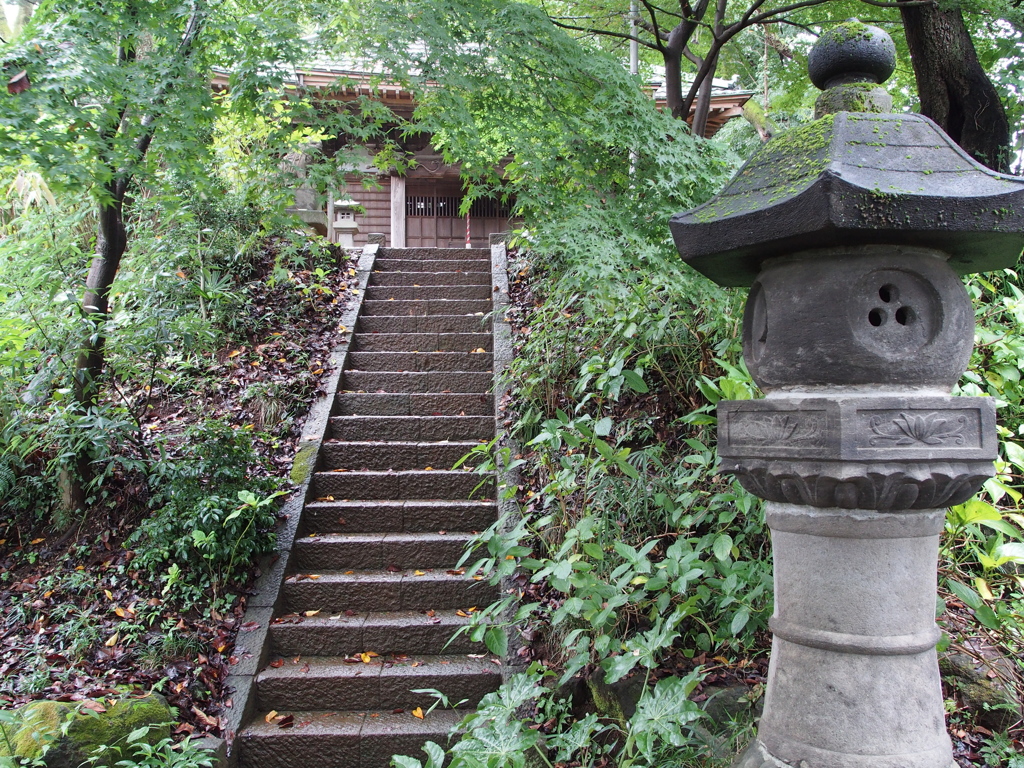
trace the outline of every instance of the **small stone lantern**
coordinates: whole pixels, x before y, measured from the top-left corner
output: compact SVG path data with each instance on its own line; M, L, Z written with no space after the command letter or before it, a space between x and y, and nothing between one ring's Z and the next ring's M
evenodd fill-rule
M774 637L765 704L757 738L737 763L737 768L948 768L955 766L946 729L935 647L941 635L934 621L937 551L947 506L967 501L990 475L997 452L994 403L990 398L949 396L972 352L974 313L959 275L1014 266L1024 244L1024 180L991 172L971 159L936 124L917 114L884 114L889 99L880 87L896 66L893 43L883 30L850 20L821 37L809 59L812 81L825 91L818 100L819 119L769 142L744 166L720 195L699 208L673 216L670 229L685 262L721 285L750 287L743 324L744 360L766 399L718 403L721 467L763 500L772 537L775 572L775 611L770 624Z
M334 201L334 229L338 244L343 247L350 248L354 247L354 237L359 231L359 227L355 219L355 215L360 209L360 205L350 198Z

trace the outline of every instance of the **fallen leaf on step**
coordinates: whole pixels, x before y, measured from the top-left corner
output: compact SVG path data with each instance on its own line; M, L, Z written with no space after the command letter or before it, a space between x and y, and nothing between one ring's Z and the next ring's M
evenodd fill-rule
M400 714L404 713L404 709L398 708L396 708L392 710L392 714Z
M310 671L310 667L308 663L306 663L300 668L300 672L304 674L308 673Z
M462 569L451 569L453 570L448 570L447 573L451 575L464 575L466 570Z
M278 717L278 713L276 710L272 710L266 714L264 718L266 723L271 723L274 719Z
M219 727L220 725L219 719L211 716L204 712L194 705L191 710L193 713L201 723L209 727Z
M424 719L424 713L421 707L416 707L412 712L413 716L419 719Z
M426 571L416 570L414 572L415 577L416 576L422 576L426 575Z
M281 719L278 723L278 727L283 729L290 728L294 726L294 715L287 715Z
M310 611L305 611L304 614L307 617L312 617L318 615L320 612L320 610L308 610Z
M269 665L272 668L281 668L284 664L284 660L280 658L271 661Z

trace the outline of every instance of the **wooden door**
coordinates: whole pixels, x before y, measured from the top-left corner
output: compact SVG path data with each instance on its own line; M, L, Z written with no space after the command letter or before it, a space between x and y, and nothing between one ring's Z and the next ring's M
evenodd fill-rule
M409 183L406 189L406 247L428 247L455 248L464 247L466 242L466 218L458 213L463 198L461 187L457 184L435 182L431 184ZM493 199L478 199L471 205L469 220L472 247L486 247L490 233L507 231L509 227L509 212L506 206Z

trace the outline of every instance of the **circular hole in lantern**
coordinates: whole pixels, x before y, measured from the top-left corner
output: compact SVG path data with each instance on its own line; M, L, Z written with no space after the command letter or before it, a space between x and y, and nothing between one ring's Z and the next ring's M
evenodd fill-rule
M876 308L869 311L868 318L870 324L875 327L879 327L884 324L886 317L885 311L881 309Z
M899 295L898 289L893 284L885 284L879 288L878 294L881 300L886 303L889 303L896 300Z
M914 322L916 316L912 308L906 306L902 306L895 311L895 318L896 322L901 325L909 325Z

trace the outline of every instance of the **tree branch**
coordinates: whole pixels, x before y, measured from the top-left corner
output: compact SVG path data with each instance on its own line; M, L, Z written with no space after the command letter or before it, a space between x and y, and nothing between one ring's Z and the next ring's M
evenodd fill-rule
M666 41L670 38L667 33L658 31L650 22L638 19L636 25L653 35L659 36L661 40Z
M641 0L650 18L653 29L653 34L659 51L664 55L665 48L662 44L662 34L659 27L654 6L647 0ZM667 33L664 39L668 42L669 38Z
M873 6L883 8L893 8L912 7L929 5L938 6L937 0L909 0L898 2L887 2L884 0L860 0L860 2Z
M650 7L654 9L659 12L671 17L681 19L685 18L684 14L677 13L663 8L652 3L649 3Z
M554 25L560 28L575 31L633 41L653 50L661 50L660 46L654 45L649 42L634 36L624 33L620 33L608 30L581 27L560 22L549 16L549 20Z

